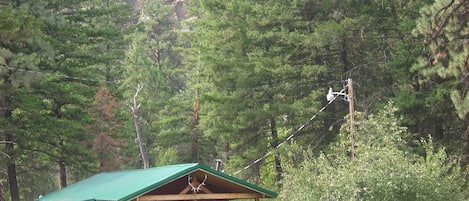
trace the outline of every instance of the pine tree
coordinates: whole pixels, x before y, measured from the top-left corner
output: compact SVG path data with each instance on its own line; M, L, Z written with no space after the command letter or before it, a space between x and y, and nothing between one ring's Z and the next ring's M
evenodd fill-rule
M173 112L167 109L174 104L178 105L181 103L172 103L180 101L176 96L178 91L184 87L183 78L178 71L181 66L179 55L176 51L177 43L177 18L174 17L175 7L169 1L155 0L142 1L137 19L135 22L135 31L128 35L130 41L130 45L126 53L124 78L123 84L120 88L124 93L127 101L130 101L135 92L134 88L138 85L144 86L137 98L137 102L141 105L139 112L139 122L143 138L143 142L149 155L150 165L155 164L165 164L164 160L159 160L170 154L174 154L174 150L182 151L186 148L184 143L177 144L172 140L185 140L177 136L183 135L184 129L181 129L180 120L187 113L181 114L179 110L183 110L182 106L170 110L178 110L175 117L166 115ZM184 156L186 153L171 155L172 160L177 160L178 156ZM128 149L139 150L133 146L129 146ZM176 146L182 146L183 148L175 149ZM170 121L178 121L173 123Z
M121 120L119 119L118 112L120 106L117 98L112 95L110 90L103 86L101 86L94 96L93 107L90 107L88 112L94 121L87 129L95 135L92 146L94 151L97 155L100 171L108 171L120 169L121 165L124 161L121 151L126 145L124 139L116 134L118 130L122 127L120 124Z
M468 1L439 1L421 9L421 16L417 23L415 31L415 35L424 36L424 43L423 58L413 67L422 74L422 80L428 82L435 75L445 81L449 81L448 85L455 88L448 93L460 118L465 119L469 111L468 102L466 97L468 84L466 80L468 58L467 49L467 44L463 42L466 36L466 30L468 26L468 21L465 16L465 11L468 5Z
M202 102L205 112L201 112L201 126L205 135L219 142L217 157L228 159L226 167L234 169L250 163L268 151L276 148L285 136L285 130L289 130L289 126L293 126L307 116L305 108L311 109L315 106L310 101L316 97L311 94L315 91L310 83L317 83L317 74L321 74L324 68L318 65L311 65L312 59L306 50L310 48L311 43L307 43L309 33L305 24L300 23L303 19L301 15L292 11L299 9L295 3L282 1L264 2L234 2L204 1L194 10L199 12L200 18L195 21L191 56L192 66L200 66L201 81L209 83L200 91ZM276 182L281 179L282 168L279 156L275 153L272 159ZM258 168L248 176L259 182L260 173Z
M40 182L54 184L45 175L55 177L58 169L59 186L64 187L68 180L74 180L85 176L96 169L94 154L89 151L92 138L86 130L85 125L90 119L84 108L90 102L95 88L101 78L98 73L101 66L114 65L105 58L112 50L102 45L108 41L114 40L118 31L109 31L109 25L103 23L103 17L108 17L114 7L100 7L90 2L67 1L63 2L15 2L2 9L2 25L13 25L1 31L1 64L2 86L2 108L9 108L2 112L2 127L8 128L8 132L2 132L2 139L15 142L1 150L11 156L7 163L1 163L8 170L10 197L14 200L31 200L40 194L54 189L53 185L45 185Z
M21 155L19 142L24 139L22 136L23 131L18 126L21 119L16 118L22 107L21 103L30 91L30 86L38 81L27 72L36 70L39 62L40 55L33 51L41 49L36 43L40 33L40 20L36 19L33 13L29 10L31 5L25 4L12 3L7 5L1 5L0 23L4 26L0 30L0 73L1 77L0 86L0 92L2 95L0 99L0 123L2 128L1 137L3 141L12 142L4 144L2 151L8 159L2 161L1 166L6 170L6 175L8 183L7 190L12 201L20 201L20 191L18 183L18 165Z

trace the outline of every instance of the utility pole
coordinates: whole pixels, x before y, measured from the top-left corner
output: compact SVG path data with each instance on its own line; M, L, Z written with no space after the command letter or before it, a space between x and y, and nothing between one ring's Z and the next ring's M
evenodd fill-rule
M349 103L349 115L350 129L349 127L350 133L350 144L351 142L350 157L352 159L354 159L355 155L354 148L354 109L353 88L353 83L351 78L350 77L347 81L347 85L346 87L348 91L345 94L345 87L342 91L338 92L334 92L330 86L327 96L326 94L326 98L328 102L329 100L329 104L333 101L334 101L337 96L343 96L345 100Z
M351 151L350 155L351 159L354 159L355 154L354 149L354 108L353 89L353 83L351 78L349 78L347 82L347 86L348 90L347 97L349 104L349 110L350 132Z

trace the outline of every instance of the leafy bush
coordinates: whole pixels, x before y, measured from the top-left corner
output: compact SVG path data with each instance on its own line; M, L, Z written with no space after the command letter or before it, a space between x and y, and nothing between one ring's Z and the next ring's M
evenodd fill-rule
M283 181L283 188L279 196L281 200L412 200L464 200L467 193L464 187L465 181L464 177L457 161L449 159L443 149L435 150L430 140L422 141L421 145L425 152L423 157L404 149L405 144L401 138L406 134L406 129L399 126L399 121L393 115L394 110L389 105L384 111L374 116L356 122L356 130L354 140L355 156L352 160L350 156L350 141L347 130L343 129L337 143L331 146L329 151L315 156L311 153L305 153L306 159L299 165L286 167L287 172Z

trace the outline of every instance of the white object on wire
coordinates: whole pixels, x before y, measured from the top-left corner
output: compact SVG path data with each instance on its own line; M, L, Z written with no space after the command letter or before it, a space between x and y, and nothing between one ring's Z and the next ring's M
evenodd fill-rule
M326 94L326 98L328 102L332 102L337 96L343 96L343 99L348 102L349 101L348 98L347 94L343 92L334 92L332 88L330 87L327 96ZM342 91L344 91L343 89Z

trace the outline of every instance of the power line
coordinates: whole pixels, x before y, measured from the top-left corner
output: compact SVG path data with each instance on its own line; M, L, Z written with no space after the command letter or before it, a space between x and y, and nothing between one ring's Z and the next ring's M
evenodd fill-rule
M269 151L265 154L259 158L255 160L248 165L246 166L242 169L235 172L234 174L237 174L244 170L248 169L249 168L255 164L265 159L265 158L273 153L273 151L279 148L284 144L289 141L294 137L302 130L313 120L322 112L333 102L334 102L337 97L341 95L339 94L345 92L345 88L333 97L333 99L326 104L315 114L306 122L304 123L296 130L283 141L280 143L273 149ZM0 66L1 67L5 69L21 72L24 72L36 74L51 75L55 75L52 73L40 71L36 71L28 69L16 68L5 66ZM80 77L76 76L60 75L62 77L75 80L83 81L102 82L99 80L93 79ZM333 82L325 82L321 83L314 83L309 85L314 85L318 85L316 86L330 84ZM119 84L119 82L115 81L107 81L108 84ZM218 89L222 89L223 88L218 87Z
M234 174L238 174L243 171L251 167L255 164L265 159L265 158L273 153L273 151L279 148L284 144L289 141L294 137L302 130L307 127L312 120L313 120L322 112L333 102L334 102L337 97L340 96L340 93L344 93L345 92L345 88L344 88L337 94L326 104L311 117L308 121L304 123L296 130L291 134L283 141L276 146L275 148L269 151L265 154L252 162L248 165L241 169L235 172L234 173Z

